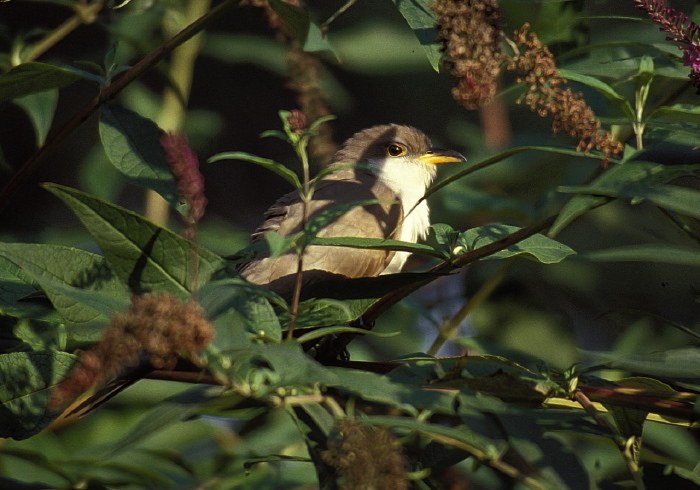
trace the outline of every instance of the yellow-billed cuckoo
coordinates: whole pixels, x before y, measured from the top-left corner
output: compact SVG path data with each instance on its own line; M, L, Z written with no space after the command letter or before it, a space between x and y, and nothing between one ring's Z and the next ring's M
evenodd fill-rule
M454 151L433 148L429 139L424 133L412 127L391 124L376 126L359 132L352 136L333 157L330 165L339 168L318 182L308 205L308 220L339 205L377 199L380 203L354 207L328 223L317 233L318 237L360 237L385 239L389 238L414 243L426 236L429 225L429 209L425 200L415 207L436 175L435 164L467 161L462 155ZM360 249L344 247L311 245L306 248L303 258L303 285L328 279L371 277L383 274L400 272L408 258L409 252ZM279 257L258 256L241 267L240 272L250 282L268 287L285 298L291 298L298 266L297 254L291 251ZM303 205L298 191L294 191L282 197L266 212L264 221L252 236L253 243L262 239L267 231L275 231L285 237L303 230ZM360 164L355 168L344 164Z

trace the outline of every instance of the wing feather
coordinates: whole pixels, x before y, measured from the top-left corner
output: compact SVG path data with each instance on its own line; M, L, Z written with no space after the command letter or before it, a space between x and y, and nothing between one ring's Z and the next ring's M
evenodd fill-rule
M375 199L383 202L376 204L353 207L327 224L317 234L321 237L342 237L391 238L398 232L401 222L402 210L395 193L377 179L376 175L367 170L343 168L329 175L317 184L313 197L308 206L308 215L310 219L339 205ZM303 257L303 284L330 279L378 276L390 262L395 252L326 246L308 246ZM297 267L297 256L293 251L279 257L259 256L240 267L241 274L253 283L266 286L286 298L291 298ZM265 220L252 236L253 241L262 240L267 232L274 231L286 237L302 230L303 205L298 192L294 191L280 198L265 214Z

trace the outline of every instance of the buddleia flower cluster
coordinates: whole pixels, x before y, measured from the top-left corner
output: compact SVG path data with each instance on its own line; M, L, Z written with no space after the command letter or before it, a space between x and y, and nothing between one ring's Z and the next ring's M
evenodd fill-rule
M700 95L700 26L696 23L689 19L687 15L666 6L663 0L633 0L637 7L646 11L653 21L661 25L660 30L668 34L666 40L680 43L679 49L683 52L683 64L691 68L689 76L691 82Z

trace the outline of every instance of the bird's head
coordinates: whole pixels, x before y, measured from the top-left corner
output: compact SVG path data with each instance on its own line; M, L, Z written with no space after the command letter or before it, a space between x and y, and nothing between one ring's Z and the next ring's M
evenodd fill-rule
M398 185L402 187L411 182L425 190L437 174L436 164L456 162L465 162L466 158L456 151L433 148L428 136L413 127L393 124L375 126L359 132L347 140L333 158L333 164L354 163L367 165L381 178L394 186Z

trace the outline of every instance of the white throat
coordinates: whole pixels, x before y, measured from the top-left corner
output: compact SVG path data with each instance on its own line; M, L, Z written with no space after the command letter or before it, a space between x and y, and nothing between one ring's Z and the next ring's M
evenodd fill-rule
M413 209L417 202L424 196L427 189L435 177L436 169L433 165L428 165L410 160L404 157L390 157L385 159L376 159L369 162L377 174L378 178L396 193L401 202L403 211L403 221L397 240L415 243L419 240L424 239L427 235L430 224L428 204L425 200ZM383 274L400 272L410 253L399 251L394 256L390 263L382 273Z

